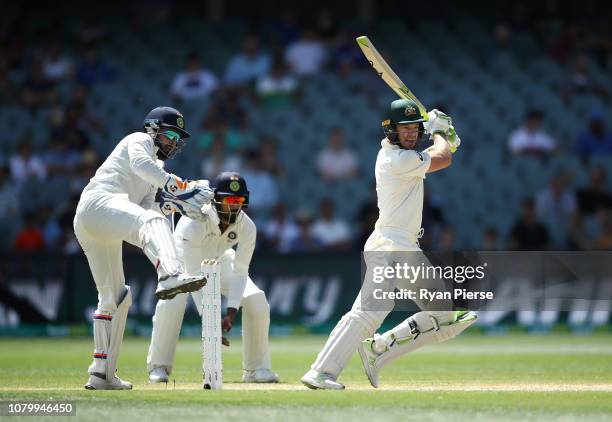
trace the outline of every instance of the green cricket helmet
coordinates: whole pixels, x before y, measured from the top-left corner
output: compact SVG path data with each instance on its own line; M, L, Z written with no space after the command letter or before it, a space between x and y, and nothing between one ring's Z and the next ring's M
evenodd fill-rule
M399 145L396 127L397 124L402 124L419 123L419 139L424 135L424 128L423 124L426 120L420 113L419 109L416 103L409 99L399 99L392 102L389 109L386 113L383 119L382 124L383 131L390 142L395 145Z

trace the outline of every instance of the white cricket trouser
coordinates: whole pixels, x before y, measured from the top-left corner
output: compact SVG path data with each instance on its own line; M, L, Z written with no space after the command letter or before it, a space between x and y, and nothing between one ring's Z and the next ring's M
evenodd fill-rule
M112 311L116 310L116 304L124 290L125 281L122 260L122 242L126 241L137 246L141 247L139 239L139 229L150 217L150 212L135 204L130 202L127 195L97 193L91 192L79 202L74 221L74 228L75 234L87 258L98 293L98 309L104 311Z
M240 305L242 309L243 365L243 370L253 370L262 368L271 369L268 339L270 318L270 309L264 292L256 286L252 279L248 276ZM162 300L158 301L153 319L153 328L151 342L147 358L148 371L158 367L164 367L169 374L172 370L174 358L186 307L188 295L180 294L170 300ZM229 250L220 258L221 270L221 295L227 295L229 288L229 280L232 273L233 261L233 250ZM200 312L202 299L201 291L191 294L197 308Z
M161 250L174 248L168 222L159 214L145 209L134 203L130 202L127 194L111 194L104 192L87 192L81 198L77 207L74 223L75 234L87 258L98 293L98 304L93 320L94 342L94 359L89 368L89 374L106 374L107 379L114 376L128 312L131 302L131 292L126 288L122 260L122 242L126 241L142 248L147 243L152 245L163 243L165 238L170 239L168 247L162 245ZM167 260L166 268L176 269L175 260ZM149 246L149 250L156 252L159 248ZM153 256L150 252L146 255L153 260Z
M375 306L369 307L367 301L373 285L364 284L350 311L343 316L332 331L325 345L310 368L320 372L324 372L336 377L340 374L363 340L372 336L395 306L393 300L382 301L376 301ZM401 260L402 252L413 252L417 253L421 251L415 237L409 244L404 236L393 237L391 233L385 233L375 229L365 245L366 263L369 272L375 266L385 266L390 265L388 253L398 252ZM452 318L451 306L449 302L449 312L436 312L444 323L446 318ZM414 284L402 286L402 281L397 281L396 288L406 287L412 289L419 288L419 280ZM425 304L415 301L421 309L427 308ZM429 279L423 287L432 287ZM361 298L365 291L365 307ZM371 278L366 275L366 280Z

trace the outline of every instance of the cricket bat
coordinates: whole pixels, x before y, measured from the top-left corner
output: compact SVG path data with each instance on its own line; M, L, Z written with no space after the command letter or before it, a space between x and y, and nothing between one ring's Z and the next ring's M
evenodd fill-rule
M361 36L356 38L356 40L363 53L373 68L386 84L393 89L400 98L409 99L413 101L417 104L421 116L426 120L428 120L427 110L420 101L414 94L401 80L390 67L385 60L377 50L367 36Z

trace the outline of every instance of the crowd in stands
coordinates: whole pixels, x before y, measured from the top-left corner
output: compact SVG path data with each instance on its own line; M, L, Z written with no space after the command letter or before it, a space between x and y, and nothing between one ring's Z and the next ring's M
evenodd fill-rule
M271 110L299 107L303 85L322 70L333 72L338 78L355 71L371 72L354 41L352 32L344 30L335 17L324 11L313 25L300 25L294 15L283 15L264 30L254 30L244 37L241 48L230 57L221 73L208 68L201 51L185 52L183 63L166 63L160 54L159 66L175 66L175 76L167 88L168 103L179 108L193 100L207 98L211 103L201 121L187 121L193 136L183 153L197 155L201 162L200 173L185 176L209 179L221 171L241 171L251 190L251 211L259 226L258 249L284 253L360 250L378 216L372 169L361 166L350 128L337 121L332 129L320 133L321 143L311 154L325 199L312 203L310 208L294 208L291 197L280 193L290 191L292 181L282 155L301 139L286 139L272 128L253 143L245 147L251 110L244 106L244 96L256 107ZM88 106L93 87L100 83L110 83L122 77L121 71L99 54L98 46L107 38L93 31L79 33L70 48L57 40L30 39L20 34L6 35L0 51L0 113L15 107L28 110L33 120L41 114L50 136L41 140L35 136L39 128L32 124L28 134L15 140L8 125L0 135L0 226L2 250L31 252L45 250L71 254L80 252L72 231L72 220L79 194L105 157L91 142L92 133L105 133L105 128L118 123L110 116L100 115ZM562 151L554 127L545 128L542 121L556 111L535 109L527 111L524 124L505 134L508 154L519 160L552 160L559 154L577 154L585 163L582 171L589 174L589 185L577 185L575 174L562 168L549 180L542 180L538 194L508 206L516 209L516 219L507 233L494 226L483 226L481 240L465 245L447 219L453 209L444 209L435 196L425 196L423 249L448 250L464 248L489 250L612 249L612 189L609 182L612 168L588 166L592 157L612 156L612 134L606 124L610 111L610 92L588 74L591 64L612 70L612 39L596 26L586 27L581 19L571 20L552 11L536 19L523 2L510 21L491 26L491 50L497 52L518 48L514 37L529 31L539 42L536 53L567 67L567 81L558 95L568 103L579 93L590 92L602 99L607 108L590 111L588 122L578 120L573 123L585 129L574 141L574 151ZM334 199L334 183L355 181L371 187L371 196L363 203L342 203ZM339 217L336 210L350 208L353 218ZM68 96L60 90L68 85ZM587 30L589 44L582 38ZM107 139L114 144L120 139Z

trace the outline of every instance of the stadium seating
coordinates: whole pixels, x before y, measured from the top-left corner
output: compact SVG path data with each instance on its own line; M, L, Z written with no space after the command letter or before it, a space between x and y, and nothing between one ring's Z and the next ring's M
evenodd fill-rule
M502 53L488 54L490 31L471 17L456 21L449 29L439 22L425 21L409 32L401 21L386 22L375 35L376 43L398 73L427 106L443 104L454 118L464 143L450 170L427 178L428 187L439 197L463 247L475 246L485 227L494 226L505 233L519 210L521 199L534 194L546 184L554 168L565 168L575 171L577 185L585 182L587 172L572 153L575 138L586 126L586 118L594 108L604 109L607 105L594 96L577 96L567 105L559 95L566 71L542 53L530 35L523 34L515 41L522 54ZM273 134L280 140L279 153L288 175L280 181L281 194L291 193L293 211L306 207L316 211L319 199L329 196L336 200L338 215L351 219L362 201L367 199L373 177L373 165L381 136L380 119L385 107L394 96L369 68L363 66L344 78L329 69L303 81L301 101L293 108L281 110L265 110L247 102L250 125L244 146L256 146L260 135ZM138 130L143 114L154 105L171 102L168 93L173 74L182 69L185 55L192 49L202 52L206 67L221 75L232 53L239 50L246 26L241 21L230 21L217 28L186 19L172 31L150 32L140 36L128 31L129 26L117 18L108 41L99 51L117 71L117 79L94 86L88 104L90 110L107 124L104 133L91 135L95 147L101 155L107 154L127 131ZM546 163L535 159L509 158L506 151L508 134L520 124L527 110L534 106L545 112L545 126L560 143L561 153ZM329 130L334 127L344 127L348 146L359 153L361 176L354 181L325 185L317 178L314 160L317 152L327 141ZM7 106L0 108L0 129L3 135L0 154L7 158L21 137L29 132L38 151L44 152L48 134L47 110L43 109L34 114L20 107ZM209 99L184 102L180 106L194 135L201 133L201 122L210 104ZM173 167L188 170L193 178L201 175L198 154L188 152L180 155ZM595 67L592 72L597 82L612 90L612 78ZM40 195L25 202L31 207L57 199ZM68 99L73 85L63 82L59 87L61 98ZM610 157L592 161L611 167ZM434 43L441 47L433 53L428 47ZM402 48L410 40L411 49ZM612 126L608 112L608 127Z

